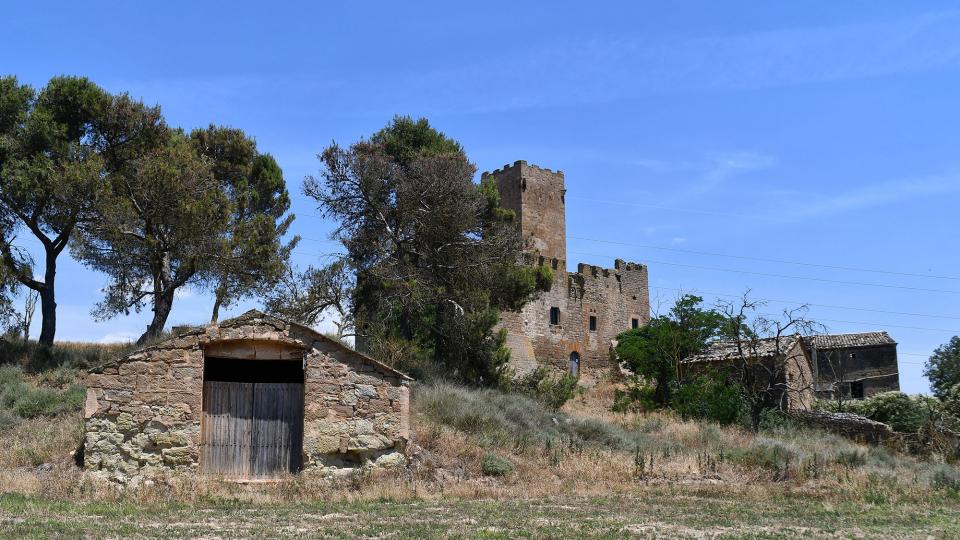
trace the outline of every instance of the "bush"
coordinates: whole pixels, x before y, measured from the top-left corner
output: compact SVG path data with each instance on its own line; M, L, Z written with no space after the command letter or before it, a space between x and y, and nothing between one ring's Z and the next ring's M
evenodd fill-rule
M936 488L960 492L960 472L954 467L947 465L940 465L933 473L931 481L931 485Z
M25 381L22 369L16 366L0 366L0 416L0 429L8 429L18 424L21 420L43 416L54 416L62 413L80 410L86 395L86 389L79 385L72 385L66 390L33 386Z
M492 453L488 453L483 456L481 463L482 473L488 476L496 476L500 477L509 475L513 470L513 466L509 461L498 456Z
M722 425L728 425L737 421L746 412L746 405L741 387L730 380L726 373L717 371L711 371L699 375L690 380L685 382L675 391L671 403L671 407L684 418L693 418L704 419L716 422Z
M848 403L849 410L873 420L888 424L894 431L906 433L917 433L942 412L942 407L936 399L923 396L910 396L901 392L894 391L877 394L861 401Z
M565 403L577 395L580 391L577 378L566 372L560 376L552 375L545 367L539 367L528 374L505 383L505 390L522 394L537 401L549 409L555 411L559 410Z
M470 389L443 383L428 385L417 384L414 388L412 405L425 420L461 431L479 438L481 443L496 446L512 445L520 438L536 444L552 444L562 440L572 445L631 450L646 440L644 434L628 432L614 425L593 419L583 419L551 411L532 399L522 395L506 393L491 389Z
M638 377L634 376L628 379L624 389L616 389L614 393L613 405L611 410L615 412L640 412L654 410L657 406L655 395L656 391L655 387L648 385Z
M791 463L797 461L796 451L779 441L758 437L748 447L735 449L729 454L733 461L750 468L763 468L768 470L785 472L789 467Z

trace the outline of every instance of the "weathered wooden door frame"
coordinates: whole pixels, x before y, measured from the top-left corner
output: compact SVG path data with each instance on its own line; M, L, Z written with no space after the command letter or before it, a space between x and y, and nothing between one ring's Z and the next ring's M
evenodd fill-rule
M300 406L297 412L298 421L292 434L290 472L296 473L303 469L303 451L304 421L306 410L305 380L279 384L296 384L299 390ZM199 461L199 468L200 472L206 472L205 454L206 443L210 427L208 423L208 382L227 382L213 379L208 380L206 376L206 369L208 360L219 360L245 362L250 360L243 358L224 358L219 355L210 359L204 354L204 361L205 373L201 386L201 399ZM256 399L256 385L258 384L256 380L243 384L250 384L250 404L251 412L250 419L251 425L250 429L251 447L248 467L246 475L230 477L237 480L269 479L269 476L257 476L256 471L253 444L256 434L254 430L256 424L254 410ZM281 359L258 359L252 361L268 363ZM301 369L305 375L305 361L301 353ZM285 360L291 359L287 352ZM259 384L270 384L261 381Z

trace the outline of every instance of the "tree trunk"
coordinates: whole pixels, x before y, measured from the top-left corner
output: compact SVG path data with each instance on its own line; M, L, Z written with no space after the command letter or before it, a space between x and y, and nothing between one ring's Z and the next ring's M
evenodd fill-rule
M153 307L154 315L151 322L146 331L137 341L137 345L141 346L159 337L162 333L168 317L172 309L174 294L173 290L165 290L155 294Z
M220 308L223 304L223 300L226 294L225 286L221 283L217 288L215 292L215 301L213 307L211 319L211 324L216 324L218 321Z
M56 316L55 283L57 260L58 253L53 249L49 247L46 249L44 286L38 290L40 297L42 321L41 332L38 340L41 345L48 346L52 346L55 337L56 329Z

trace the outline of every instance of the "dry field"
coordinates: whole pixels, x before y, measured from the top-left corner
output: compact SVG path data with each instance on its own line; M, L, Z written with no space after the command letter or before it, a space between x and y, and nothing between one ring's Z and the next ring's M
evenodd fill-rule
M173 476L133 488L93 482L82 475L71 459L82 430L78 411L24 420L0 432L0 536L13 538L80 537L189 537L542 538L666 538L960 538L960 470L936 460L921 461L880 448L861 446L828 434L783 425L757 433L678 419L668 414L622 415L608 412L610 386L602 386L566 405L564 413L552 413L521 397L440 386L417 388L414 394L415 444L410 448L411 467L403 471L368 473L335 482L303 474L275 484L240 485L196 476ZM28 376L29 385L67 387L66 375ZM489 460L507 468L488 467Z

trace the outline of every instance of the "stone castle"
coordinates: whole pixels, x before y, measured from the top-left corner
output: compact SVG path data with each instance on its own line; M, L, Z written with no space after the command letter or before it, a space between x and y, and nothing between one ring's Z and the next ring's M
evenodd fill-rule
M502 206L516 212L531 263L549 266L555 272L552 289L525 305L520 312L503 312L500 325L507 331L507 343L511 351L511 366L519 376L541 366L549 366L591 379L600 372L617 368L610 356L612 341L623 331L645 325L649 319L648 269L645 265L616 260L613 269L579 263L576 272L567 272L564 173L528 164L521 160L497 170L483 173L482 178L492 177L498 186Z

